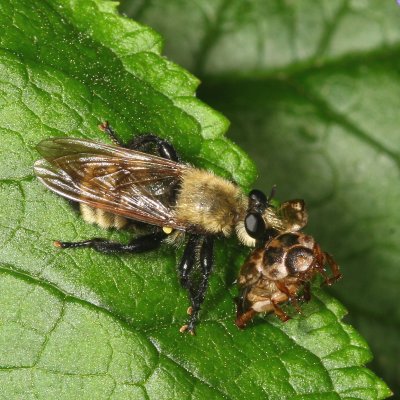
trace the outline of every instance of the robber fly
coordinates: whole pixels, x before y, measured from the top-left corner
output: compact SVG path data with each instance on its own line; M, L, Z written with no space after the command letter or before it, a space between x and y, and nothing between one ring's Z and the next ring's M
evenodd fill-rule
M185 239L186 243L181 261L178 266L181 285L188 291L190 302L188 322L180 330L194 334L199 312L204 299L213 263L213 246L215 235L227 237L235 233L243 245L253 247L258 243L264 244L271 232L301 229L308 220L303 201L297 200L287 201L277 208L270 205L269 197L259 190L253 190L247 196L236 183L182 162L171 144L165 140L150 134L137 137L126 147L121 144L112 128L106 122L99 126L113 139L114 145L74 138L49 138L39 143L37 149L44 159L37 161L34 166L35 174L45 186L56 193L79 204L82 216L88 223L96 223L105 228L124 228L130 220L137 221L155 226L154 231L124 244L98 238L76 242L54 242L55 246L62 248L90 248L103 253L125 252L134 253L149 251L157 248L164 242L171 243Z

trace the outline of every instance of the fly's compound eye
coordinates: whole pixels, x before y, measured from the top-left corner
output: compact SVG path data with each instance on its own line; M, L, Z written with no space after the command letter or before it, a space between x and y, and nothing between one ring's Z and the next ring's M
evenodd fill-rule
M262 239L265 234L266 230L266 226L261 214L259 213L255 213L251 212L253 213L248 213L245 218L244 223L245 228L248 235L255 239Z

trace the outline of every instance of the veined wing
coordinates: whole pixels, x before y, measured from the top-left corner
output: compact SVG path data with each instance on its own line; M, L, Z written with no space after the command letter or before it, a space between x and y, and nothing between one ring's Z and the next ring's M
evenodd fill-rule
M184 229L176 219L173 212L174 198L182 178L183 173L189 166L166 159L121 147L105 144L83 139L63 138L52 138L44 140L38 144L37 149L44 159L36 162L34 166L35 173L43 184L51 190L65 197L78 202L138 221L160 226L169 226L176 229Z

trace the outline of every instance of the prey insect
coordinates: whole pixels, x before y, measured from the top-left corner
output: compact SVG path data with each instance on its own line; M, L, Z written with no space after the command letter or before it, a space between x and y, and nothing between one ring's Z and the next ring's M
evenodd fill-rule
M107 122L99 127L111 137L114 146L89 140L72 138L49 138L39 143L37 149L44 159L37 161L34 166L35 173L41 182L52 191L79 204L81 214L87 222L96 223L105 228L124 228L131 220L152 225L153 231L143 236L133 239L128 245L97 238L76 242L55 241L55 246L62 248L91 248L99 252L108 253L122 252L129 253L138 253L157 249L161 244L186 240L182 258L177 268L182 286L187 290L190 302L188 322L179 329L194 334L199 312L204 299L213 265L213 245L215 236L227 237L235 233L244 246L252 246L264 242L272 229L281 231L294 226L303 226L306 215L303 210L298 211L298 201L284 203L278 210L270 207L268 198L260 190L253 190L247 196L237 184L217 176L208 171L197 169L181 161L173 146L165 140L151 134L137 137L125 148Z
M301 232L288 231L277 235L266 242L264 246L254 250L243 265L240 271L238 282L241 294L237 300L237 308L236 325L240 328L244 328L257 313L265 313L274 312L282 321L286 321L290 318L280 306L280 304L288 301L301 313L299 302L303 300L308 301L311 295L310 290L310 281L317 273L324 277L323 284L331 285L342 277L338 266L332 257L327 253L322 251L319 245L315 242L314 238ZM329 277L325 270L326 263L330 268L332 273Z

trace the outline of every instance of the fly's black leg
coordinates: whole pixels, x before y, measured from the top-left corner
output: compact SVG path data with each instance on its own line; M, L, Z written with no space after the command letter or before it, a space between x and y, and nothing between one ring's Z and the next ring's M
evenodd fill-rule
M206 291L208 286L209 277L212 270L213 262L213 238L210 236L205 236L202 242L199 255L200 273L200 281L196 284L195 277L189 272L189 274L184 281L185 282L185 286L188 290L191 304L188 324L183 326L180 330L183 332L187 330L189 333L194 334L199 312L202 304L204 300ZM197 257L193 256L194 262L193 260L192 267L195 263ZM181 282L182 280L182 274L181 276Z
M109 124L107 120L98 127L103 131L108 134L108 135L114 144L134 150L145 151L146 147L150 144L155 145L160 156L167 159L174 161L181 161L174 147L167 141L153 134L147 134L139 136L135 138L125 147L118 138L116 133Z
M191 290L190 297L191 295L192 308L188 326L188 330L190 333L194 333L199 311L202 304L204 300L206 291L208 287L208 283L210 275L212 270L213 262L213 246L214 242L212 236L206 236L202 244L200 251L200 256L201 278L200 283L196 291Z
M123 146L122 142L119 140L116 134L116 133L109 124L109 122L108 121L104 121L103 123L99 125L100 130L101 130L107 134L115 145Z
M106 239L96 238L79 242L62 242L58 241L54 242L54 246L61 248L92 248L98 252L107 253L115 253L119 252L134 253L138 253L150 251L156 249L161 245L162 241L167 235L163 232L157 232L136 238L127 244L123 244L110 241Z
M127 147L131 149L138 150L145 148L150 144L154 144L155 145L160 156L167 159L174 161L181 161L174 147L167 141L153 134L145 134L147 135L142 135L135 138L131 141Z
M116 133L106 120L98 127L103 131L108 134L110 138L115 144L135 150L141 150L150 144L156 144L158 153L161 157L175 161L179 161L179 157L176 152L173 146L167 141L153 134L148 134L139 136L135 138L126 146L119 140Z
M180 282L183 287L189 290L190 284L189 278L192 271L196 263L196 254L198 245L201 237L197 235L191 235L187 243L180 263L178 267L180 278Z

